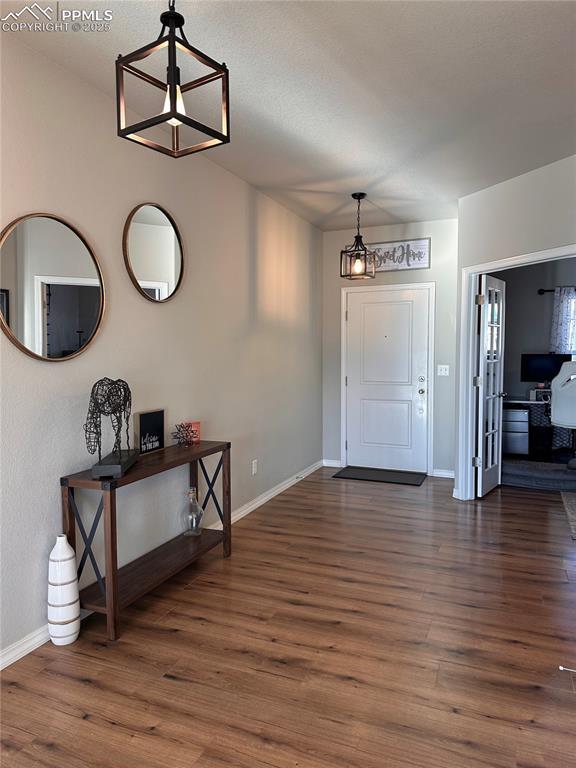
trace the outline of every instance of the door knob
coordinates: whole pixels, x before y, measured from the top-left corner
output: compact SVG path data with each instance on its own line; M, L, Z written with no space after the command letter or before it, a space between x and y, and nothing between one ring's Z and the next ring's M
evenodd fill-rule
M500 392L498 395L499 398L503 398L507 396L507 392Z
M425 393L425 389L422 389L422 388L418 390L418 394L423 395Z

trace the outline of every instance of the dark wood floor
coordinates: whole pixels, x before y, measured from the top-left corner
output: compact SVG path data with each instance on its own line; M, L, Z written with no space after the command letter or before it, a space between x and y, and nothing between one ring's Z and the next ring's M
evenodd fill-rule
M559 664L576 667L576 545L570 538L559 494L499 489L481 503L460 504L451 498L451 481L428 479L421 488L330 479L334 471L324 468L235 525L234 554L227 562L214 553L126 611L122 637L116 644L105 640L102 617L90 617L77 644L65 650L46 645L3 673L3 767L120 768L494 768L568 768L576 765L576 688L570 674L557 671Z

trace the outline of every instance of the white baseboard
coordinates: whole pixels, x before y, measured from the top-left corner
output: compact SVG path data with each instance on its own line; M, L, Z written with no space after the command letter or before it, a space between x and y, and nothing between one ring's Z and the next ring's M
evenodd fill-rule
M247 503L232 513L232 523L236 522L267 502L282 492L303 479L310 474L323 466L323 461L318 461ZM0 652L0 671L42 645L49 640L48 624L46 624ZM211 528L220 528L221 524L217 523L206 527Z
M330 467L341 468L342 464L340 460L336 460L324 459L322 463L323 467Z
M254 499L248 502L233 512L231 516L233 524L261 506L296 483L323 466L323 461L318 461L265 492ZM219 522L206 527L213 528L222 528Z
M236 522L261 506L290 487L303 479L310 474L323 466L323 462L319 461L296 474L255 498L236 510L232 512L232 523ZM213 526L208 527L219 527L219 522Z
M3 669L47 642L49 639L48 623L9 646L0 653L0 669Z

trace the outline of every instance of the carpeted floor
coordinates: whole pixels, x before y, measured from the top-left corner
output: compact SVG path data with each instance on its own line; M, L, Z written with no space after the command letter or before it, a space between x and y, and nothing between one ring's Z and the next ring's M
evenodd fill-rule
M505 458L502 465L502 484L517 487L556 491L576 492L576 470L567 469L565 464L530 461L519 459L511 459Z
M564 505L571 531L572 538L576 541L576 493L566 492L561 493Z

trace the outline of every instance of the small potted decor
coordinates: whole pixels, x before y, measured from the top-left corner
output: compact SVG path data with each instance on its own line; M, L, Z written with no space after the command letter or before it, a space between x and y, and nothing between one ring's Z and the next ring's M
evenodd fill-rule
M189 447L200 442L200 431L201 425L199 421L187 421L175 425L172 436L176 441L179 446Z

